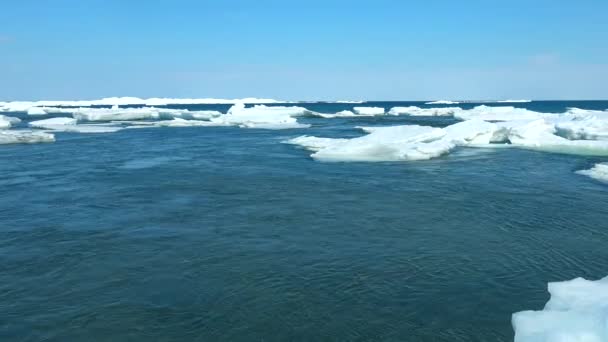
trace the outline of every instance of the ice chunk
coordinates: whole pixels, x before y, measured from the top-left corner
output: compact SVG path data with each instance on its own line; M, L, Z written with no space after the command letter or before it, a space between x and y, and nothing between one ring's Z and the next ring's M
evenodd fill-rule
M422 108L414 106L407 107L395 107L391 108L388 114L393 115L400 115L423 116L450 116L454 115L454 113L462 111L462 109L458 107L428 108Z
M512 322L515 333L515 342L574 342L578 341L585 342L608 342L608 277L595 281L591 281L580 278L562 282L549 283L548 288L551 297L542 311L524 311L513 314Z
M72 118L62 117L58 117L60 118L52 118L43 120L33 121L29 123L29 127L48 129L54 129L51 127L70 125L76 125L77 121L76 119Z
M588 170L581 170L576 172L576 173L587 176L602 182L608 183L608 163L600 163L598 164L597 164L592 168Z
M498 140L495 136L496 132L500 130L500 127L495 124L476 119L461 122L445 127L444 130L446 133L446 139L448 139L455 144L459 146L487 145Z
M496 107L481 105L469 110L454 111L454 117L461 120L480 119L486 121L502 121L525 120L533 120L546 117L553 114L540 113L526 109L512 107L510 106Z
M554 125L543 119L531 121L507 122L501 126L508 130L508 138L512 145L525 148L548 152L565 153L570 154L604 156L608 155L608 141L584 140L571 140L555 135L556 130Z
M49 133L41 132L37 132L21 130L0 130L0 144L5 144L34 143L51 142L55 141L54 135Z
M106 124L77 124L77 120L72 118L66 118L63 117L59 118L54 118L43 120L29 122L30 127L44 129L54 131L72 132L85 133L108 133L115 132L122 129L122 127Z
M390 161L421 160L433 158L445 153L454 147L449 141L440 140L445 134L444 129L425 126L408 125L404 126L380 127L367 127L361 128L370 134L358 138L348 139L336 139L309 137L305 136L286 141L286 143L300 145L314 151L311 157L321 161Z
M46 115L47 113L43 108L37 107L32 107L28 109L27 114L30 115Z
M361 115L375 116L376 115L382 115L385 113L385 109L380 107L354 107L353 110L356 114Z
M22 121L18 118L8 116L0 115L0 129L7 129L21 122Z
M295 117L313 113L305 108L299 107L270 107L262 105L258 105L247 109L243 103L232 105L227 114L212 118L210 122L218 126L229 126L233 125L241 127L250 128L276 129L303 128L309 127L311 125L300 124Z

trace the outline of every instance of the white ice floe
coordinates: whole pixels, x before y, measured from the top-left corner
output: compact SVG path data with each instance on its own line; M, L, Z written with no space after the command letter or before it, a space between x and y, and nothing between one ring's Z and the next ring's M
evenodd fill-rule
M551 296L542 311L524 311L513 314L512 322L515 333L514 342L608 342L608 277L596 281L592 281L579 278L568 281L549 283L548 290Z
M488 144L492 141L495 131L499 128L494 124L478 120L473 120L455 124L444 129L425 126L410 125L385 127L359 127L369 135L351 139L333 139L304 136L286 141L286 143L299 145L314 152L310 157L322 161L406 161L431 159L445 154L457 146L480 145Z
M451 105L455 104L459 104L461 102L446 100L437 100L439 101L435 101L424 103L428 105L440 104Z
M21 122L22 121L18 118L8 116L0 115L0 129L7 129L12 127L12 126L17 124Z
M47 113L43 108L39 107L32 107L28 109L27 112L28 115L46 115Z
M546 117L553 114L541 113L522 108L517 108L510 106L489 106L481 105L468 110L455 111L453 114L455 118L462 120L479 119L487 121L501 121L524 120L533 120Z
M150 107L128 108L120 108L115 106L111 108L77 108L72 111L72 116L80 121L119 121L142 120L152 120L177 118L192 119L209 119L221 115L219 111L192 111L184 109L174 109Z
M304 136L287 141L287 143L300 145L315 152L311 155L314 159L322 161L391 161L428 159L439 155L447 149L451 149L451 146L430 145L445 135L443 129L423 126L404 126L362 128L371 134L351 139L330 139Z
M123 129L122 127L110 124L77 124L77 120L73 118L69 118L62 117L29 122L29 127L54 131L88 133L111 133Z
M221 126L237 126L247 128L280 129L297 128L305 128L311 126L298 123L296 117L304 115L308 115L312 113L305 108L293 106L293 107L271 107L263 105L257 105L247 109L243 103L239 103L232 106L227 113L210 119L210 125Z
M57 118L52 118L48 119L29 122L29 127L48 129L52 129L51 127L63 126L68 125L75 125L77 124L77 120L73 118L61 117Z
M577 171L578 174L584 175L605 183L608 183L608 163L599 163L590 169Z
M42 132L38 132L22 130L0 130L0 144L26 144L47 142L51 142L55 141L54 135L48 133Z
M353 110L356 114L361 115L373 116L376 115L382 115L385 113L385 109L381 107L354 107Z
M457 112L463 111L458 107L450 107L428 108L422 108L415 106L410 106L408 107L394 107L389 110L388 114L393 115L399 115L422 116L453 116Z
M425 126L366 127L361 129L371 134L362 137L351 139L331 139L305 136L287 141L292 144L300 145L315 152L311 155L314 159L326 161L376 161L421 160L432 158L445 154L457 146L484 147L492 146L513 147L547 152L564 153L581 155L608 156L608 140L582 140L570 139L557 135L559 131L553 121L544 119L503 121L494 123L476 118L472 118L443 128L436 128ZM421 134L432 133L431 137Z

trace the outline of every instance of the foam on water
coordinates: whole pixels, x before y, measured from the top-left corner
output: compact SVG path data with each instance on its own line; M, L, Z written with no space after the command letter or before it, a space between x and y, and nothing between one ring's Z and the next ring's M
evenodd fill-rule
M608 342L608 277L595 281L591 281L579 278L568 281L549 283L548 288L551 297L542 311L524 311L513 314L512 322L515 333L515 342Z

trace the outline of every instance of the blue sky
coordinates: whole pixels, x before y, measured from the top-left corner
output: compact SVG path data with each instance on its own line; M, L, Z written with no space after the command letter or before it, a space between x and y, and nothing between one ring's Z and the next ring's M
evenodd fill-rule
M366 99L371 100L482 99L526 98L535 99L608 99L608 0L559 1L539 0L486 1L476 0L376 1L308 0L304 1L252 0L145 0L3 0L0 4L0 100L87 99L113 96L166 97L265 97L294 100Z

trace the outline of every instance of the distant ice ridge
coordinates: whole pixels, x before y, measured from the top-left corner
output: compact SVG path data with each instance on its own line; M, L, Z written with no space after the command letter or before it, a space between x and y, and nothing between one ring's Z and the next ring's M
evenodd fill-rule
M505 103L528 103L532 102L532 100L522 99L507 99L507 100L489 101L487 102Z
M513 314L512 322L515 333L514 342L608 342L608 277L604 278L596 281L586 280L582 278L578 278L568 281L548 283L548 290L551 296L542 311L524 311Z
M439 101L435 101L424 103L428 105L438 104L442 104L449 105L458 104L461 102L446 100L437 100Z
M600 163L595 165L595 166L588 170L582 170L576 172L579 174L584 175L605 183L608 183L608 163Z
M172 98L155 98L143 99L135 97L111 97L97 100L55 101L26 101L0 102L0 112L29 112L31 109L31 115L42 115L42 112L49 113L43 108L42 110L34 108L47 107L80 107L103 106L119 106L130 105L153 106L159 106L181 104L181 105L194 104L233 104L237 103L254 104L285 103L283 101L279 101L272 99L251 98L237 99L192 98L188 99Z
M460 107L421 108L416 106L411 106L407 107L394 107L389 110L388 115L399 115L422 116L451 116L455 115L455 113L463 111Z

